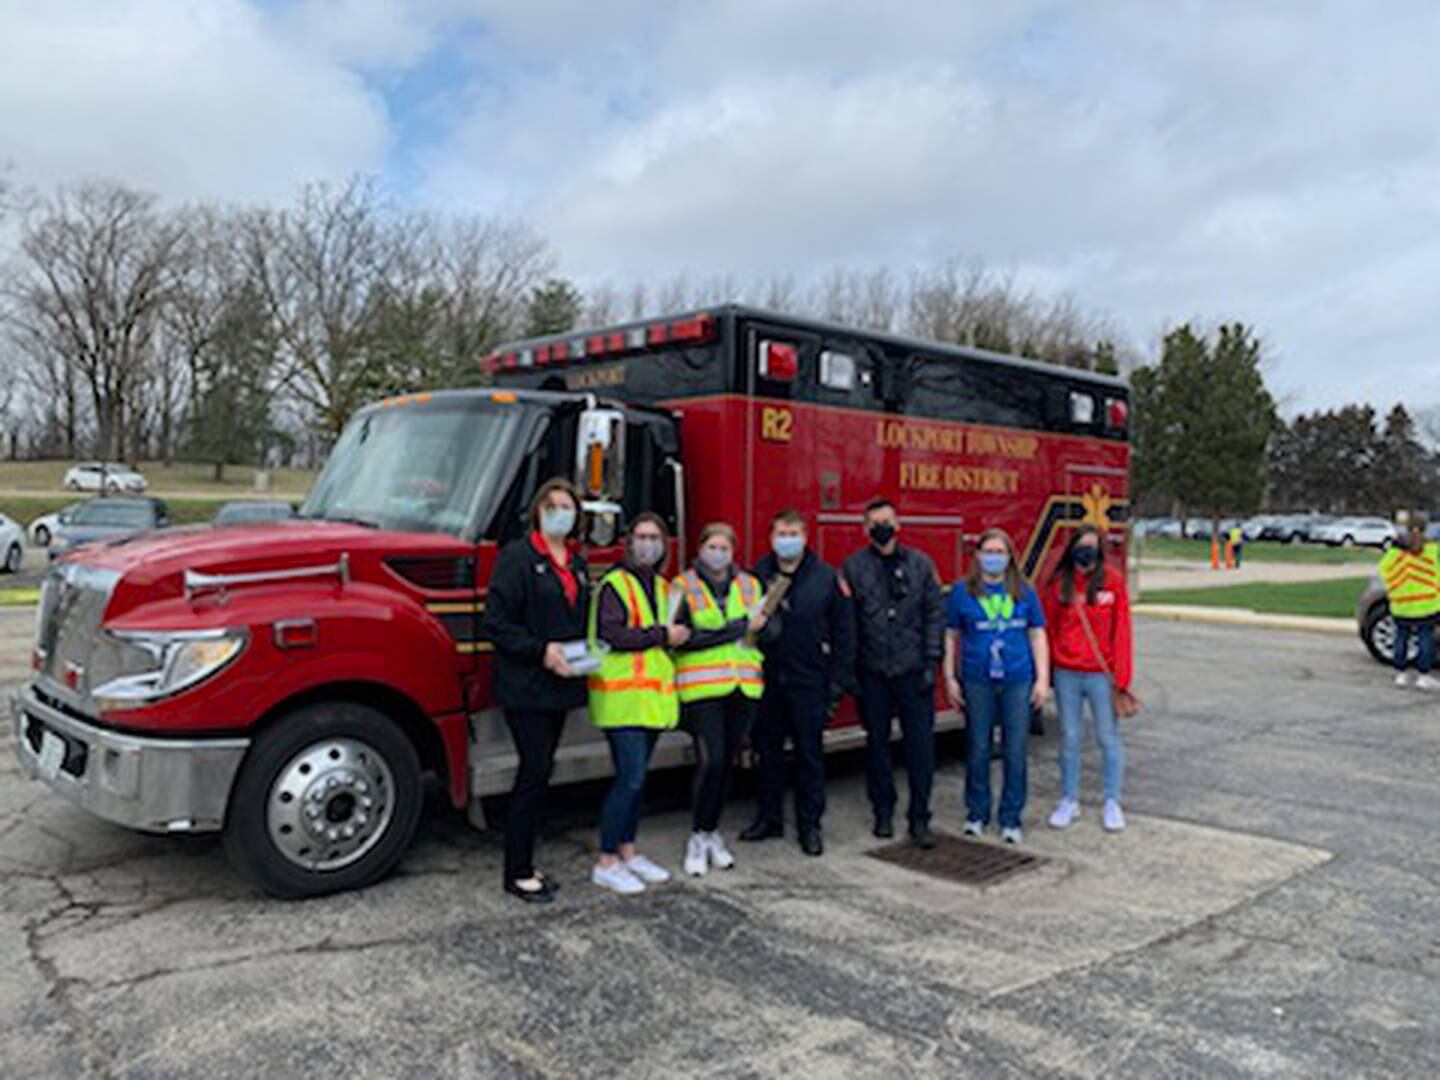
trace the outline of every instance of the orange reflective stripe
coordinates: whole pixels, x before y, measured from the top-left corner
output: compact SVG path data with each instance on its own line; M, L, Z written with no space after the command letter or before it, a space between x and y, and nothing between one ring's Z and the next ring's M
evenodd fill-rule
M641 615L638 598L635 591L634 582L630 575L622 572L620 576L626 587L630 624L632 628L639 628L641 624Z
M757 590L758 582L747 574L741 574L737 578L741 593L742 603L748 608L754 604L757 598Z
M673 695L675 691L672 684L655 679L641 677L615 680L607 680L591 678L588 683L589 690L604 692L620 692L634 690L654 691L667 696Z

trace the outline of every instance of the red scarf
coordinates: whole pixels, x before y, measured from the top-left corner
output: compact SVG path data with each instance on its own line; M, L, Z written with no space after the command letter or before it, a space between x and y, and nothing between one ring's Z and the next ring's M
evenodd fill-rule
M578 601L578 583L569 563L569 558L573 553L573 547L567 542L566 549L567 560L562 562L555 559L549 546L540 532L536 531L531 534L531 543L535 550L546 557L551 563L559 579L569 606L574 607Z

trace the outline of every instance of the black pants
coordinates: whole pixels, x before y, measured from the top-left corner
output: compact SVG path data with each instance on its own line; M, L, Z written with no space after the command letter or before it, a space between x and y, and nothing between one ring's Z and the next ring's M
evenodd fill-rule
M823 731L827 717L828 695L824 689L801 689L767 685L752 739L758 759L758 819L775 824L783 823L782 797L784 785L784 741L789 736L795 749L795 802L797 826L803 831L818 827L825 808L825 787L823 761Z
M724 697L685 704L682 708L681 727L693 737L696 755L692 799L692 829L709 833L718 829L724 804L727 798L734 764L741 743L750 729L756 704L737 690Z
M566 712L551 710L535 711L506 709L505 717L518 753L519 761L508 809L505 832L505 880L510 881L527 879L534 874L533 857L535 843L543 815L545 799L556 752L565 724Z
M862 669L861 676L861 713L867 736L866 771L867 791L875 816L886 818L893 816L897 798L890 753L892 718L898 715L901 723L909 793L908 819L912 828L928 823L935 764L933 691L924 687L920 671L893 678Z

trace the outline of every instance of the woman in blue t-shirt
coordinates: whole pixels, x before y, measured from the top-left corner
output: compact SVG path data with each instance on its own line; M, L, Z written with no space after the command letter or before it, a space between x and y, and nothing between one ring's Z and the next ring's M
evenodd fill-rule
M1004 782L998 817L1004 840L1015 845L1022 841L1022 816L1027 794L1027 748L1031 708L1040 708L1050 691L1050 663L1041 601L1019 571L1012 542L1004 530L988 529L981 535L976 556L965 581L955 586L949 595L944 667L947 695L953 708L964 706L967 715L968 757L966 784L967 823L964 830L971 836L982 836L992 814L991 779L992 729L1001 726Z

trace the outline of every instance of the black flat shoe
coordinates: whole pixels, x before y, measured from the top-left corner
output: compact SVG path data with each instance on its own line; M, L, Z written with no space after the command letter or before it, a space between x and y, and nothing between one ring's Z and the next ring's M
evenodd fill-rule
M937 841L934 833L928 824L921 824L912 827L909 834L912 843L917 847L923 850L931 850L936 847Z
M883 817L877 816L874 821L873 834L876 838L883 839L889 839L894 837L894 831L893 822L891 818L887 816Z
M538 870L534 872L533 876L541 881L544 886L552 893L558 893L562 888L561 883L549 878L547 874Z
M802 832L799 839L800 848L806 856L819 856L823 854L823 842L818 828Z
M761 820L755 820L739 834L739 840L747 842L754 842L783 837L784 832L783 824Z
M524 889L518 883L508 880L503 884L504 891L528 903L547 904L553 902L555 898L555 887L547 880L542 877L540 888L533 890Z

